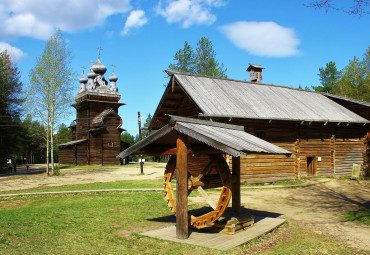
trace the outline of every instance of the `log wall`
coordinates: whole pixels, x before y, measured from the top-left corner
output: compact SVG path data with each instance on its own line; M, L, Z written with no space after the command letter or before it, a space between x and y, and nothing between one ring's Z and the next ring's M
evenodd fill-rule
M59 163L62 164L73 165L75 164L74 159L74 146L70 146L72 147L63 148L59 148L58 155Z
M270 183L278 181L304 178L314 176L350 176L352 173L352 164L361 164L361 175L365 175L365 171L368 167L369 150L366 149L366 140L364 136L366 133L366 128L361 125L351 124L351 125L332 123L308 123L288 122L246 121L241 121L233 120L231 124L244 125L246 132L250 133L287 150L293 153L291 157L280 155L274 155L252 154L241 157L241 183ZM310 159L313 160L314 168L314 173L310 174L308 170ZM231 166L231 159L229 162Z
M117 128L120 122L120 118L115 118L109 117L105 122L106 127L106 131L103 134L103 164L106 165L118 164L120 163L119 159L116 158L117 156L120 152L120 134Z

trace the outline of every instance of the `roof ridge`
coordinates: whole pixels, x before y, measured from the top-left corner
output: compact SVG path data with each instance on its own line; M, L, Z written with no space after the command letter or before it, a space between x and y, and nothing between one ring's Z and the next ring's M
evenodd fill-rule
M274 84L262 83L256 83L248 81L239 80L220 77L215 77L197 74L184 73L170 70L165 70L165 71L169 76L178 75L194 76L195 77L206 78L222 80L238 82L254 85L261 86L259 85L275 87L284 88L300 91L304 92L308 92L318 94L322 94L321 92L306 90L288 86Z
M194 123L195 124L205 125L217 127L230 129L244 131L244 126L235 125L222 123L220 122L216 122L205 120L196 119L192 118L183 117L167 114L166 115L170 117L169 124L169 125L173 126L178 122Z
M351 102L363 105L369 107L370 107L370 102L365 101L356 99L354 99L347 97L336 95L325 92L321 92L321 94L327 97L335 98Z

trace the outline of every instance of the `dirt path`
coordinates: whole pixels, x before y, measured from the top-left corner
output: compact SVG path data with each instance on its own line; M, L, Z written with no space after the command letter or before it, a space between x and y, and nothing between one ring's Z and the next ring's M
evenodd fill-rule
M288 188L264 190L260 189L250 190L244 190L242 193L242 202L246 208L279 213L283 214L289 219L295 223L302 225L318 233L327 234L334 236L348 243L355 248L370 250L370 227L356 222L346 222L339 215L349 211L354 211L359 209L370 208L370 181L340 180L331 180L329 182L307 187L297 188Z
M125 166L114 169L86 170L78 170L74 169L70 170L61 170L61 176L47 176L43 167L43 165L32 165L28 174L24 165L17 167L17 174L8 174L0 176L0 191L21 190L29 189L44 186L57 186L77 184L82 184L98 182L111 182L121 180L138 180L163 178L165 163L159 163L152 165L144 165L144 175L140 175L140 167Z
M339 215L346 212L366 208L370 208L370 181L332 180L312 186L293 188L265 189L242 189L242 203L246 208L277 213L284 214L286 218L297 224L301 225L318 233L334 236L356 248L370 250L370 227L365 225L353 222L346 222ZM61 170L62 175L55 177L48 177L45 173L33 174L26 174L26 170L21 167L17 169L17 175L4 175L0 176L0 191L17 190L21 190L43 186L57 186L71 184L80 184L98 182L107 182L121 180L133 180L162 178L164 170L165 164L157 164L155 165L145 165L144 170L145 175L139 175L140 171L139 167L121 167L117 169L97 170ZM31 171L37 172L40 166L34 166ZM217 200L218 196L211 195ZM191 200L197 199L195 198L188 198Z

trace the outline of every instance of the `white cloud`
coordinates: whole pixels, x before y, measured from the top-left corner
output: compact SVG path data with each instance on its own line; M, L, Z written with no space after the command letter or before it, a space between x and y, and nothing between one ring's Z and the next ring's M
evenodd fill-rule
M126 21L123 29L121 32L122 35L126 35L131 29L135 28L139 28L146 24L148 20L147 19L143 10L133 10L129 15Z
M244 50L253 55L269 57L287 57L296 55L300 52L297 48L301 41L297 37L293 29L281 26L274 22L250 22L242 21L229 24L221 27L221 30L234 45Z
M10 45L10 44L4 42L0 42L0 52L2 52L6 50L10 56L12 61L14 61L16 63L22 58L26 56L26 54L20 50L20 49Z
M106 18L112 15L126 13L131 9L130 0L65 0L12 0L1 0L0 5L0 39L12 39L17 37L24 36L40 39L47 39L57 27L64 31L72 32L80 29L91 28L103 24Z
M220 0L168 0L166 7L162 8L162 3L160 0L156 8L157 14L158 14L165 18L168 23L181 23L183 28L187 28L195 24L200 25L209 25L213 24L216 20L216 15L211 13L211 8L214 7L218 8L224 5L224 1Z

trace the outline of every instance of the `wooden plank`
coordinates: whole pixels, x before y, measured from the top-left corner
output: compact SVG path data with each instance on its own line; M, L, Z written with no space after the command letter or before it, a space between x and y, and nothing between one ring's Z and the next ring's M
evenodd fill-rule
M241 231L233 235L224 234L220 233L211 233L195 231L192 231L188 239L177 239L175 226L166 227L162 229L154 230L142 233L142 235L171 241L184 243L196 245L214 249L225 250L238 246L251 241L253 239L270 232L274 229L285 223L285 219L279 218L271 218L267 217L263 218L261 217L255 216L255 219L259 218L258 219L254 226Z
M240 182L240 177L241 179L240 172L240 157L232 157L232 174L233 178L232 187L232 208L235 213L239 214L241 210L241 201Z
M178 133L177 142L177 155L176 178L176 186L177 190L176 195L177 195L176 206L176 237L179 239L187 239L188 237L188 192L187 169L187 150L186 143L187 137L180 133Z

